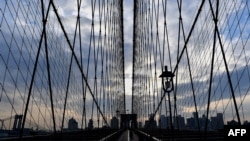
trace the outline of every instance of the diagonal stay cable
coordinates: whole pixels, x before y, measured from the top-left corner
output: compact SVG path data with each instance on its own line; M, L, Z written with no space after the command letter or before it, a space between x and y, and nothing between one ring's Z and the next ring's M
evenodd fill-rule
M198 13L197 13L193 23L190 31L188 35L183 48L178 59L175 67L173 71L174 74L179 64L183 54L186 48L190 38L193 32L195 26L197 22L197 21L202 9L205 2L205 0L203 0L201 3L200 7L199 5Z
M210 107L210 100L212 88L213 73L214 65L215 52L216 42L216 30L214 27L214 38L213 42L212 55L211 64L210 77L209 84L208 95L207 110L206 118L205 127L205 137L207 136L208 124L209 121L208 120L209 113ZM217 0L216 5L216 16L214 20L215 20L215 24L217 24L218 18L218 13L219 1Z
M211 1L209 0L209 3L213 18L214 18L215 26L215 28L218 38L221 50L221 51L223 58L224 63L226 70L228 81L230 88L233 99L233 101L237 117L239 124L241 124L240 118L239 114L236 100L234 91L231 78L229 71L228 66L226 59L225 53L223 47L221 39L220 34L217 23L216 18L216 16L212 7Z
M85 96L86 98L85 94L87 93L84 93L85 88L84 85L84 81L85 80L81 79L82 86L83 102L82 116L81 123L81 127L83 130L83 120L85 123L85 127L86 125L86 114L84 114L85 112ZM82 38L81 33L81 26L78 27L79 37L80 51L80 55L81 61L80 59L81 67L82 69L83 67L83 61L82 57L83 59L82 48L82 43L81 36ZM77 20L78 19L79 19L78 22L79 25L81 25L80 14L80 9L82 1L83 0L77 0L78 10Z
M46 33L45 29L44 27L40 38L38 50L36 56L36 58L32 74L31 83L30 81L30 86L29 90L26 104L23 118L22 126L19 137L21 139L23 135L23 132L25 124L28 108L31 94L33 85L34 83L35 76L37 68L39 56L40 56L40 51L42 46L42 42L44 37L45 31ZM48 8L46 15L46 18L44 18L45 20L42 22L46 22L44 24L48 23L46 21L47 18L48 19L49 10L51 5L51 3L49 3Z
M50 66L49 60L48 47L47 39L46 28L46 20L44 8L43 4L43 0L41 1L42 11L42 17L44 22L43 23L43 29L45 30L44 34L43 38L44 36L44 39L45 52L46 60L47 71L48 79L47 77L48 81L50 98L51 108L52 115L53 125L54 133L56 136L56 130L55 115L54 111L53 96L51 77Z
M185 49L187 60L189 75L190 78L192 91L193 99L195 107L195 112L198 113L197 105L197 101L196 98L194 85L192 72L191 71L190 59L187 48L185 48ZM184 26L182 18L178 19L180 20L180 23L183 36L184 42L186 39L186 37L184 31ZM197 122L199 133L200 135L201 133L201 127L200 122ZM198 114L195 114L195 118L198 120L199 119ZM179 7L180 16L181 18L181 11Z
M91 95L95 104L96 104L97 108L102 116L106 124L107 126L108 124L108 123L99 106L92 91L85 75L82 68L80 63L79 60L78 60L73 48L73 47L70 42L69 38L66 32L61 20L57 11L55 5L53 1L51 1L51 4L53 8L59 23L66 39L69 46L71 50L77 65L80 71L82 76L85 81L87 88L88 88Z
M65 114L67 103L68 96L69 90L69 86L71 75L72 67L73 59L73 55L71 52L71 56L70 61L68 74L67 81L66 92L64 102L63 115L62 120L61 131L61 135L64 127ZM78 6L77 5L78 9L78 14L76 22L75 29L73 44L73 49L75 48L76 36L78 35L76 35L78 30L77 30L79 26L80 28L80 19L79 14L80 10L80 6L81 2L80 4L78 0L77 2Z

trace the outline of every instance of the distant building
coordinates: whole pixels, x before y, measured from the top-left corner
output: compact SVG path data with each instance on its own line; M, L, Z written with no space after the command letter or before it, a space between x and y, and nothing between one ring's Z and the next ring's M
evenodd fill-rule
M219 130L220 129L224 128L224 124L223 115L222 113L217 113L217 118L218 122L217 120L218 126Z
M21 128L22 121L23 115L15 115L14 123L13 126L13 130L20 130Z
M76 120L72 117L73 118L69 119L68 124L68 129L71 130L77 130L78 128L78 124Z
M88 129L93 129L94 128L93 124L93 120L91 119L90 118L88 125Z
M227 121L227 125L239 125L239 122L238 122L234 120L230 120L232 121Z
M193 123L194 129L198 129L199 116L197 112L193 112L194 124Z
M203 114L201 118L199 118L200 128L201 129L205 129L206 125L206 121L207 119L205 115Z
M141 129L142 127L142 122L138 122L138 128Z
M195 125L194 127L195 123L195 119L192 117L185 119L187 120L187 124L186 125L188 129L194 129Z
M221 113L217 113L217 116L213 117L211 117L211 128L214 129L223 129L224 127L223 114Z
M111 128L116 129L120 128L118 127L119 123L118 119L115 117L114 116L111 120Z
M166 119L167 123L166 121L166 127L167 129L171 129L171 121L170 123L171 119L170 121L170 116L167 116Z
M246 119L243 123L243 125L250 125L250 121L249 123Z
M154 128L152 129L157 128L157 124L155 120L146 120L145 123L145 128Z
M153 117L155 116L152 114L149 115L149 120L146 120L145 123L145 128L157 128L157 126L156 119L155 121Z
M161 115L159 121L159 128L168 129L172 128L171 127L170 118L170 116L168 116L166 117L165 115Z
M203 130L206 128L210 130L213 129L213 130L222 129L224 128L223 114L221 113L216 113L218 114L214 117L211 117L211 119L208 119L204 113L202 116L203 117L199 117L197 112L193 112L191 117L190 118L186 118L186 122L185 123L185 118L180 115L178 115L175 117L173 117L173 125L175 129L184 129L199 130L199 129ZM170 118L169 116L161 115L158 122L159 124L158 128L166 129L170 129ZM149 120L146 120L145 123L145 127L155 128L156 124L152 118L152 115L150 115ZM233 121L228 122L229 125L236 124L238 124L238 122L237 122L233 120ZM244 124L249 124L246 120L246 123ZM151 119L151 123L150 121ZM207 127L206 125L207 123Z
M167 127L167 119L165 115L161 115L158 122L159 124L159 128L166 129Z
M180 115L179 115L175 117L174 126L176 129L184 129L185 127L185 121L184 117L183 117Z

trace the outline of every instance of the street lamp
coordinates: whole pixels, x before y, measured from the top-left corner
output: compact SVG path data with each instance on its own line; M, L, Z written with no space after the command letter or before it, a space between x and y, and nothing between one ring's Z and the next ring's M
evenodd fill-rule
M164 96L167 91L168 95L169 108L170 116L170 124L172 132L173 135L173 130L172 115L171 107L170 96L170 92L174 90L173 78L175 75L170 71L168 71L168 68L169 67L165 66L165 71L163 71L161 75L159 77L163 78L162 79L162 85L164 92Z
M163 71L161 75L159 77L163 78L162 79L162 83L163 87L162 85L164 92L168 92L168 93L172 91L173 91L174 87L173 82L173 78L175 75L170 71L168 71L168 67L166 65L165 67L165 71Z

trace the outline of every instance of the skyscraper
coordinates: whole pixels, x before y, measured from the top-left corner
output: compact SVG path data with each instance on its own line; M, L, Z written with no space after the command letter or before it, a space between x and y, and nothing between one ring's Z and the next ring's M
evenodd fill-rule
M71 130L77 130L78 128L78 122L72 117L73 118L69 119L68 124L68 129Z
M116 129L118 129L118 119L115 117L114 116L111 120L111 128Z

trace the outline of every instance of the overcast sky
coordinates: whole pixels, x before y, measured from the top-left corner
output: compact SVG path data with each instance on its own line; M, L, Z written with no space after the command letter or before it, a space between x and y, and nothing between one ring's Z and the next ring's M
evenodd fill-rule
M247 107L248 103L248 87L249 80L243 79L242 75L246 75L246 78L250 78L245 70L249 68L248 63L245 62L248 60L247 54L249 53L249 49L243 46L249 46L248 36L249 38L249 21L246 19L248 11L246 10L249 5L244 2L236 2L230 1L230 2L220 3L219 19L220 33L223 44L229 70L232 76L232 82L235 89L235 94L239 99L237 100L239 104L244 99L240 98L245 96L243 107ZM189 43L188 47L191 58L190 60L194 83L197 88L197 98L204 99L199 101L200 109L203 112L206 108L206 97L207 91L199 91L202 85L208 85L210 72L211 52L212 41L213 21L212 14L210 10L209 3L205 2L204 6L197 22ZM133 1L129 0L123 0L124 8L124 25L125 75L127 102L127 109L131 110L130 96L132 93L132 68L133 24ZM221 53L220 46L217 39L216 58L214 77L214 86L223 85L219 87L226 87L226 91L219 92L215 87L213 92L217 94L212 96L212 100L216 104L211 107L216 107L221 110L223 106L222 105L219 97L222 96L225 101L230 97L230 93L228 81L226 75L226 70ZM173 67L175 67L178 38L178 32L179 14L177 5L177 1L167 1L167 27ZM197 14L201 1L185 0L182 3L182 20L186 37L190 31L192 25L196 14ZM185 86L190 88L188 92L191 92L189 74L184 72L187 71L187 65L186 56L184 52L181 62L184 67L179 70L183 78L179 77L179 88L185 90ZM163 36L164 20L163 16L162 1L159 1L159 13L160 17L158 20L160 41L162 44ZM178 97L185 102L187 98L191 102L192 96L187 93L187 91L179 91L180 95L185 95ZM71 9L70 5L64 4L62 5L62 10L66 18ZM83 14L83 17L90 19L90 14ZM182 36L181 47L184 45L184 40ZM83 9L84 13L92 11L90 10ZM246 108L240 110L242 110L249 114ZM239 25L235 21L235 17L240 23ZM84 7L91 7L84 3ZM204 90L208 90L208 87L203 87ZM158 1L154 1L157 7ZM241 93L238 93L237 89L240 89ZM200 33L207 35L203 37ZM160 67L157 73L158 75L160 72ZM194 110L192 105L189 108ZM157 24L153 24L153 29ZM152 32L156 33L155 28ZM224 104L229 105L226 101ZM245 53L242 55L243 49ZM157 61L159 61L159 57L157 57ZM193 110L187 110L187 111L191 112ZM234 29L234 32L230 31ZM166 64L170 64L167 61Z

